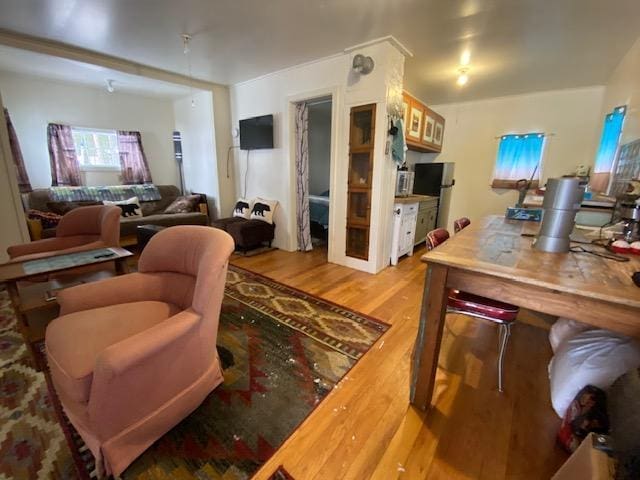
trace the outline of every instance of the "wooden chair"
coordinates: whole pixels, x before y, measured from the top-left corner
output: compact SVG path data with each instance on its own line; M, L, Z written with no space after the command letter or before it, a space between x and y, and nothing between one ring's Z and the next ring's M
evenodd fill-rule
M499 347L498 370L498 390L503 393L503 368L504 358L508 341L511 331L511 327L515 320L519 311L519 307L469 293L451 289L448 293L448 300L447 311L483 319L499 325ZM428 233L426 239L427 250L432 250L449 238L447 229L439 228Z
M471 223L468 217L462 217L454 221L454 233L458 233L459 232L466 227Z

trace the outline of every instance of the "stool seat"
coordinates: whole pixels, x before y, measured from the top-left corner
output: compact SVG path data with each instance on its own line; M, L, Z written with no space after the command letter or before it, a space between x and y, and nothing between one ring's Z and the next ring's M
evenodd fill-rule
M479 317L499 323L509 323L514 322L519 311L518 307L513 305L484 297L465 292L454 290L450 290L448 298L448 304L449 308L458 312Z

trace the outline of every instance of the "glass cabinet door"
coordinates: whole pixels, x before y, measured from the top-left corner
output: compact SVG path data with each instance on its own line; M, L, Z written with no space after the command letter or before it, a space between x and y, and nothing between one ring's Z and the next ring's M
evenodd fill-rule
M351 126L350 145L352 151L364 149L373 149L375 126L375 108L372 109L368 106L352 108L351 117Z
M349 165L348 176L347 226L346 237L346 255L351 257L368 260L369 248L371 196L375 135L375 120L376 104L371 104L351 108L350 121Z

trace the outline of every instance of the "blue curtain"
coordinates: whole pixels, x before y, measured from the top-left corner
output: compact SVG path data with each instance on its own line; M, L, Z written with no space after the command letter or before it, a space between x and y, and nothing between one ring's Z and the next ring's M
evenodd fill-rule
M626 107L616 107L612 113L606 115L599 147L595 162L594 173L604 173L612 171L614 161L619 142L623 124L624 117L626 112Z
M544 140L544 134L540 133L529 133L518 135L505 135L501 137L496 163L494 175L494 179L499 180L509 180L530 179L535 170L534 180L540 178L540 163L542 155Z

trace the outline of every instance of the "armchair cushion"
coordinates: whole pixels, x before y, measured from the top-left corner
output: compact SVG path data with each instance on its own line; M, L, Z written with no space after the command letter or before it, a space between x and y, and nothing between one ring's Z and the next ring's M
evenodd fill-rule
M56 385L62 387L68 397L77 402L86 404L89 399L94 370L98 356L108 347L154 326L179 312L180 308L172 304L158 301L142 301L138 302L118 304L94 309L89 312L83 311L61 316L50 323L46 333L46 346L52 376Z

